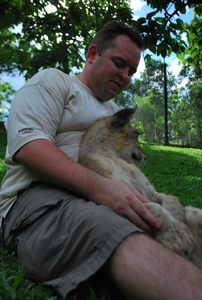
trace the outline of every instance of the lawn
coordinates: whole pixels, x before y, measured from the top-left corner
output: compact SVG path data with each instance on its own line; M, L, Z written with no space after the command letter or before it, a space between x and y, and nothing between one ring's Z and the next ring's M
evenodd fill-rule
M202 150L198 149L170 147L143 144L142 146L147 156L147 160L141 167L142 170L154 185L158 191L173 194L179 197L180 200L183 205L190 205L202 208ZM19 270L18 262L14 253L11 253L5 249L0 244L0 299L7 300L13 299L24 300L59 300L61 298L54 294L52 290L41 287L29 280L25 279L23 274ZM89 287L85 294L80 297L79 300L110 300L121 299L121 297L112 295L110 291L103 286L103 288ZM5 152L6 140L6 135L4 130L0 127L0 183L5 173L6 169L3 164L3 160Z

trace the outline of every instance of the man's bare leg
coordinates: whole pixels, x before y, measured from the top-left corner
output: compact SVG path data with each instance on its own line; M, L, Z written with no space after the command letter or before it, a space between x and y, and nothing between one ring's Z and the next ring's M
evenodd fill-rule
M144 300L171 300L175 299L184 300L202 300L202 271L190 262L179 256L146 235L140 233L136 233L129 236L119 245L109 261L108 265L109 269L107 268L115 283L124 296L129 300L139 299Z

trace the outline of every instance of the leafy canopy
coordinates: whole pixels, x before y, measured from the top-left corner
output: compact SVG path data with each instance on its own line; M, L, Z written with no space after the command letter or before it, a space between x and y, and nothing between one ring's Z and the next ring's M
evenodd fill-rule
M189 34L189 42L195 41L196 46L191 54L193 62L197 58L201 50L201 30L198 25L201 24L201 4L196 5L202 0L177 0L173 1L163 0L144 0L151 8L151 12L145 17L134 20L129 0L122 1L88 0L1 0L0 23L0 39L1 43L0 60L0 72L14 73L19 72L28 78L41 69L49 67L56 67L68 73L77 69L81 68L85 60L85 51L95 32L101 28L105 23L113 19L119 19L137 27L146 41L146 46L152 53L164 56L169 55L173 52L183 56L185 51L188 47L183 37L183 33ZM181 15L186 13L187 9L195 7L195 20L190 31L188 25L182 21Z

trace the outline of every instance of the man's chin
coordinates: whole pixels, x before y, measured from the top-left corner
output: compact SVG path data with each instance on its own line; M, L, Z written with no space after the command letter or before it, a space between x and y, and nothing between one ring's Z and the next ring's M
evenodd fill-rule
M110 92L109 90L108 96L108 100L109 100L115 97L122 92L120 91L122 90L118 90L114 91L116 90L111 90Z
M118 91L120 92L114 90L110 90L110 92L108 89L108 91L104 93L105 94L100 97L98 97L100 101L101 101L105 102L110 100L117 96L117 95L121 93L121 91Z
M110 100L114 98L119 94L115 93L112 95L113 94L109 95L111 96L105 97L102 99L100 100L104 102L105 102Z

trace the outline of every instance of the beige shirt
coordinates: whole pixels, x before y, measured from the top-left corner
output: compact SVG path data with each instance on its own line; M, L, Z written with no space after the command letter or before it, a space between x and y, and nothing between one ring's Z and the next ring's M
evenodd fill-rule
M38 73L29 80L16 94L12 103L9 117L5 124L8 136L8 143L6 151L5 163L8 169L6 174L3 180L0 195L0 219L4 217L16 199L17 190L29 187L30 183L39 179L26 170L22 165L14 163L12 159L13 155L25 144L36 139L47 139L69 156L76 161L78 160L79 145L82 137L86 129L99 117L111 115L119 109L117 105L112 101L102 102L98 100L90 89L86 86L75 76L70 76L56 69L47 69Z

